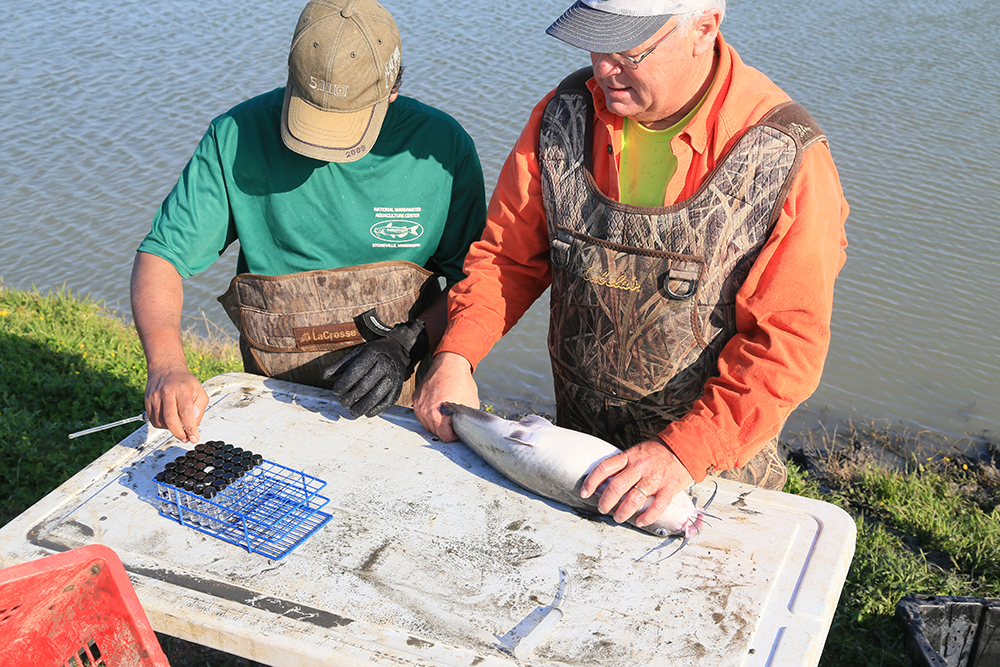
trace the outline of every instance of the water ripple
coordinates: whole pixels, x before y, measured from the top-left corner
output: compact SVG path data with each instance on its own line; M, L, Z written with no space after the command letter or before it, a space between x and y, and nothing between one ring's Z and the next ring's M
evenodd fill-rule
M1000 405L994 386L1000 367L994 332L999 326L1000 173L995 166L1000 138L1000 73L984 65L996 51L992 26L1000 24L1000 5L959 0L944 7L928 1L872 7L855 0L809 3L774 0L766 9L732 2L723 31L747 63L760 68L810 109L827 132L851 207L849 259L837 284L833 344L822 384L805 414L858 414L890 418L953 433L995 429ZM58 0L56 6L19 2L0 27L0 130L5 158L0 165L0 277L15 287L68 287L127 309L129 272L134 250L212 117L234 104L285 83L287 49L302 0L269 3L170 1L98 3ZM546 0L510 8L483 0L385 0L401 28L406 73L403 91L458 117L477 142L489 191L533 105L565 75L589 62L587 55L543 34L569 0ZM545 351L546 305L538 303L476 373L486 399L552 410L549 362ZM229 326L215 296L224 291L233 272L235 253L232 249L220 263L186 282L185 323L201 315ZM794 16L796 20L776 23L773 16Z

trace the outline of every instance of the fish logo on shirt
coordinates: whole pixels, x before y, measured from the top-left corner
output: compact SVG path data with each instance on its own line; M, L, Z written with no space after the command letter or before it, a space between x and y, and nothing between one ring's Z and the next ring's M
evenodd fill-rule
M371 227L370 231L371 235L380 240L386 242L391 242L402 243L414 241L422 236L424 230L421 224L415 222L403 220L385 220L377 223Z

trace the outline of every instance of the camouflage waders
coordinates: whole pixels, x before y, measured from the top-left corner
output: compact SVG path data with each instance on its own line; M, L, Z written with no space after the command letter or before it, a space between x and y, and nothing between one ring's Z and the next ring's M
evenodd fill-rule
M559 425L601 436L623 449L653 437L671 422L684 417L703 394L706 381L718 374L717 360L722 349L736 333L735 298L776 221L799 166L804 148L825 137L811 116L795 102L781 105L744 133L691 198L670 207L636 207L609 199L597 187L591 172L592 95L584 84L591 72L583 70L567 78L547 106L541 122L538 151L553 270L548 344L552 363ZM787 473L776 451L777 436L742 468L718 472L720 476L770 488L782 488Z
M233 278L227 292L218 298L240 333L240 347L246 372L269 376L298 383L327 388L330 384L321 379L323 370L348 352L348 348L366 342L353 319L373 307L383 322L390 326L416 318L441 293L437 277L428 270L406 261L388 261L338 269L320 270L277 276L241 274ZM415 373L404 385L398 404L411 406Z

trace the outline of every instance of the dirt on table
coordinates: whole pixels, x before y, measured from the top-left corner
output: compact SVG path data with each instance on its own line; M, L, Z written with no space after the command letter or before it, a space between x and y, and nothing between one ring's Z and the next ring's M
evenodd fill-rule
M835 427L824 426L811 433L792 434L780 443L780 453L784 459L797 465L819 482L821 491L828 491L846 486L866 468L875 467L905 472L917 465L931 466L955 481L955 490L972 499L987 513L1000 504L1000 445L993 441L991 434L954 438L930 432L911 432L871 424L861 425L846 422ZM176 638L157 634L172 667L268 667L260 663Z

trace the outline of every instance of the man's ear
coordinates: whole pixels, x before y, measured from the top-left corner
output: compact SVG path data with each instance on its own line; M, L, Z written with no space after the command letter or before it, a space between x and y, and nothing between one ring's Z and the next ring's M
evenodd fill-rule
M397 98L398 96L398 91L394 91L392 92L391 92L388 98L388 102L390 103L394 102Z
M696 20L690 31L694 34L693 47L693 56L698 57L705 53L714 51L715 44L719 31L722 19L721 11L717 8L710 8L700 18Z

